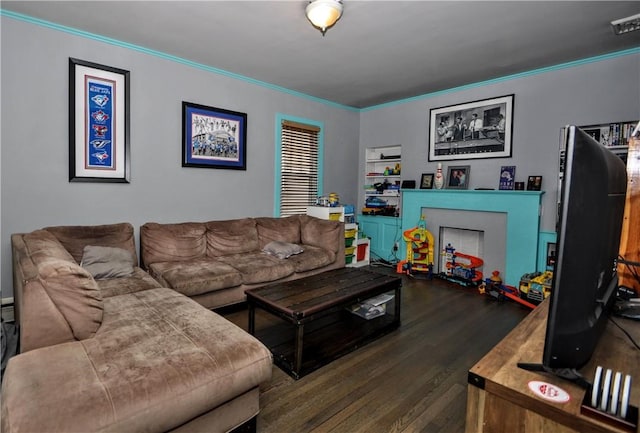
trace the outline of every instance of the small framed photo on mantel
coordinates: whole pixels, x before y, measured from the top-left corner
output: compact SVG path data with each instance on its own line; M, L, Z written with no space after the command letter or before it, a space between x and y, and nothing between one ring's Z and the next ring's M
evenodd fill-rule
M422 174L421 178L420 189L433 189L434 173L424 173L426 174Z
M499 186L499 190L514 190L515 180L515 176L516 166L502 166L500 170Z
M530 191L541 191L542 177L543 176L529 176L528 179L527 186L527 190Z

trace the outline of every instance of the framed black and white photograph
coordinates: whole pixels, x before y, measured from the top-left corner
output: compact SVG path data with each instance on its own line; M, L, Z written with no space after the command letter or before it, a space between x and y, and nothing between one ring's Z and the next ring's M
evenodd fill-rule
M447 166L447 175L445 179L446 189L468 189L469 180L470 172L470 165L465 165L463 166Z
M536 176L530 176L528 177L527 188L528 191L540 191L541 189L542 180L542 176Z
M69 58L69 182L99 182L128 183L130 176L129 123L129 71L72 58Z
M421 178L420 189L433 189L433 187L434 173L424 173L426 174L422 174Z
M183 101L183 118L182 167L193 167L228 169L246 170L246 152L247 114Z
M433 109L430 110L428 156L429 161L458 160L512 157L512 131L514 94Z

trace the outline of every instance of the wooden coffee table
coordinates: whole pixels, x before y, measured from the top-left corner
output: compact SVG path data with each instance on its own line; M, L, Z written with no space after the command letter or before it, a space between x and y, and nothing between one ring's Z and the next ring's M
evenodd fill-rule
M246 291L249 316L249 332L261 340L273 352L275 364L295 379L299 378L339 357L360 347L399 327L401 307L401 278L356 268L342 268L296 280L273 284ZM386 314L368 320L351 312L349 307L386 292L393 292L394 296L386 305ZM283 320L271 321L271 325L263 328L256 334L256 308L266 311Z

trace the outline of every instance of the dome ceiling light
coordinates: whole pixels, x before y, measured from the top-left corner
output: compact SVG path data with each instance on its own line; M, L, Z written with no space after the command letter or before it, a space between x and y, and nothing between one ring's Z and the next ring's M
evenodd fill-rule
M342 0L312 0L306 8L306 16L313 25L320 30L323 36L325 35L327 29L333 26L340 17L341 17L343 10Z

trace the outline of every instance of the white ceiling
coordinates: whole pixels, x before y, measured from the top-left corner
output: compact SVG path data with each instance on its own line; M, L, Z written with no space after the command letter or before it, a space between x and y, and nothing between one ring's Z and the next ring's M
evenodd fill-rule
M640 47L640 31L618 36L613 34L609 23L613 20L640 13L640 2L634 1L403 1L344 0L344 16L324 36L308 22L304 14L307 0L273 1L237 1L1 1L1 9L15 12L177 57L252 79L344 105L362 108L550 66Z

